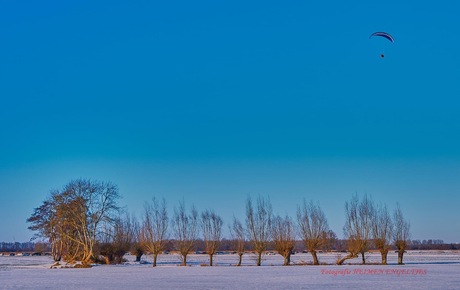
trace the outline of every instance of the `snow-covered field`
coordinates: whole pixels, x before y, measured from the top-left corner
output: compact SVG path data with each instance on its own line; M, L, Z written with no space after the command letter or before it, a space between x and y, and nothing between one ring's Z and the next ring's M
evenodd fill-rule
M312 262L310 254L297 254L292 256L292 261L296 266L282 267L282 258L278 255L265 255L262 267L255 266L255 257L249 254L243 257L243 267L235 267L237 255L216 255L215 259L216 267L203 266L208 263L207 255L189 255L189 267L180 267L179 256L172 254L159 256L158 267L153 268L150 257L144 256L141 263L134 263L134 256L126 255L127 264L113 266L101 265L86 269L49 269L53 261L48 257L12 257L0 256L0 289L220 289L345 289L460 289L460 251L410 251L405 256L406 265L396 266L396 255L392 252L389 257L389 265L358 265L360 259L350 260L348 264L340 266L333 265L307 266L301 264L308 264ZM320 262L331 264L338 258L338 254L319 254ZM379 253L367 255L368 262L372 263L380 261Z

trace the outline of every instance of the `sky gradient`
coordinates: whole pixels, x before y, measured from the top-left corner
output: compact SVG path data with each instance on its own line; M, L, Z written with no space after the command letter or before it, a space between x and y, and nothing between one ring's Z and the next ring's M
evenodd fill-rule
M227 223L233 215L243 218L246 196L268 195L276 213L295 215L296 207L303 199L318 201L328 217L330 227L342 238L344 221L344 204L354 193L371 195L376 202L385 202L392 210L398 202L411 225L412 239L442 239L448 242L460 242L459 208L460 204L460 55L458 1L388 1L373 4L368 1L324 1L320 3L264 1L139 1L135 4L124 1L6 1L0 2L0 193L2 208L0 212L0 241L28 241L32 235L25 221L50 192L79 177L115 182L123 198L119 203L140 216L143 202L154 196L165 197L171 209L183 198L188 206L194 203L199 210L210 208L220 213ZM369 37L373 31L387 31L395 37L395 44Z

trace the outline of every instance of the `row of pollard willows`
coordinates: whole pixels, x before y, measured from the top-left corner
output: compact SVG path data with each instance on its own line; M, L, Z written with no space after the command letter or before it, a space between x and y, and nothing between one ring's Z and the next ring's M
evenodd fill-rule
M283 266L291 264L291 256L294 251L297 237L300 237L306 249L312 256L314 265L320 265L317 252L331 247L331 243L337 240L335 234L329 229L327 219L325 214L317 203L303 201L298 207L295 220L288 216L273 215L270 199L259 196L255 202L249 197L246 202L246 213L244 222L234 217L229 227L233 243L233 249L238 255L238 266L242 265L242 258L249 242L253 251L256 255L256 265L260 266L262 262L262 257L266 252L269 245L284 258ZM139 233L139 245L153 255L153 266L156 266L157 257L164 249L170 232L174 240L174 247L181 258L182 265L187 265L187 257L195 248L199 233L202 234L205 253L209 255L209 265L213 266L213 257L219 249L222 238L223 221L221 217L212 210L206 210L199 214L194 206L187 212L184 202L180 202L178 207L174 208L173 217L169 223L165 200L159 202L154 198L151 203L146 204ZM363 264L366 264L366 254L373 246L381 253L383 265L387 264L387 256L390 249L394 246L398 253L398 264L402 264L403 255L406 249L409 238L409 223L404 219L401 209L398 205L391 216L387 207L381 204L377 206L366 194L361 200L357 195L353 195L352 199L345 204L346 220L344 232L346 239L345 247L349 254L335 262L340 265L348 259L356 258L361 254ZM169 232L169 225L173 228Z
M111 183L82 179L78 179L70 182L60 190L53 190L40 207L36 208L28 221L38 237L46 239L50 242L53 258L57 261L62 259L67 262L81 261L85 266L98 260L98 256L104 257L104 263L121 263L125 253L134 247L139 260L144 252L153 255L153 267L157 265L158 255L164 251L168 242L174 240L174 250L178 252L181 260L181 265L187 265L187 257L196 247L198 238L202 238L205 253L209 255L209 265L213 266L213 258L219 248L222 239L223 219L213 210L205 210L199 214L194 205L188 211L183 200L176 206L171 217L168 213L165 200L154 199L146 203L140 220L127 214L121 214L117 201L120 196L117 187ZM312 255L314 265L319 265L317 252L325 248L335 239L335 235L329 228L326 216L318 203L303 201L297 208L296 217L274 215L269 198L258 196L255 202L248 196L245 206L245 216L243 221L234 217L229 227L235 250L239 257L237 265L240 266L248 241L256 255L256 265L261 266L263 256L269 245L273 245L274 250L284 258L284 265L290 264L297 237L300 237L306 250ZM402 264L403 255L406 249L409 236L409 224L404 218L398 204L392 216L385 204L376 205L369 196L365 195L360 199L356 193L345 205L345 220L344 233L348 255L337 260L337 264L342 264L346 259L356 258L361 254L363 264L366 264L365 255L373 243L382 255L382 264L386 264L389 249L394 246L398 253L398 264Z

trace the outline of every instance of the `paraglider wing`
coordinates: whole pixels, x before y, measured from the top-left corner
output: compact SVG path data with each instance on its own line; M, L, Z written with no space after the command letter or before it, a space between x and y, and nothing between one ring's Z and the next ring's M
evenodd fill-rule
M394 42L394 38L389 34L385 32L375 32L371 34L369 38L370 38L374 36L378 36L383 37L387 39L392 42Z

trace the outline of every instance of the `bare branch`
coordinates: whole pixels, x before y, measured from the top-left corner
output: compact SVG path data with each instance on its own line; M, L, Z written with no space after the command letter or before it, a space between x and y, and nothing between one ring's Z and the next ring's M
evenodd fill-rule
M246 220L247 230L248 234L254 245L254 249L258 255L257 261L257 265L260 266L261 262L262 255L265 250L270 239L270 232L272 213L272 207L269 199L265 200L262 196L258 196L256 208L253 207L251 198L248 197L246 205Z
M301 207L298 207L297 212L297 219L299 227L300 235L304 243L308 250L312 255L314 261L314 265L320 265L317 257L317 251L326 244L327 240L327 233L329 230L327 219L324 213L318 204L315 205L311 200L307 205L305 198Z

